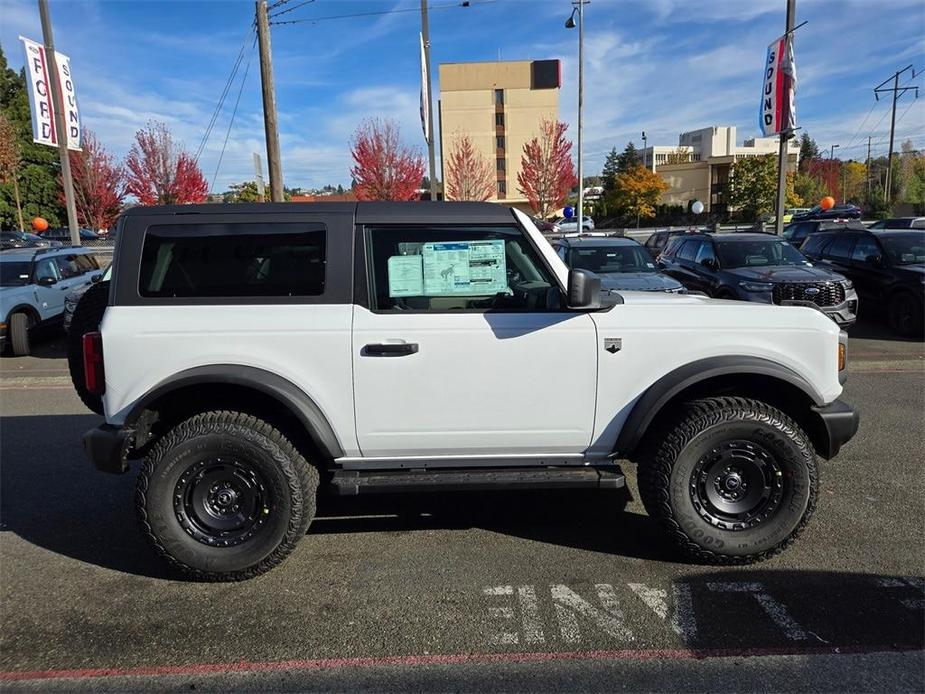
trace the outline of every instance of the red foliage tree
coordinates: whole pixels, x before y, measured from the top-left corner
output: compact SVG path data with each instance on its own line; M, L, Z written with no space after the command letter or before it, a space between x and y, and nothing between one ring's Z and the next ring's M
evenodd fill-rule
M818 181L824 185L828 195L837 196L839 189L839 182L841 171L841 161L837 159L814 158L809 160L805 163L805 173ZM815 204L815 201L807 201L808 204Z
M142 205L197 203L204 201L208 193L208 185L204 176L191 156L176 145L166 125L160 122L149 122L145 128L136 132L136 140L129 152L126 162L128 172L127 193L135 196Z
M74 187L75 203L78 221L81 226L97 230L110 228L115 222L122 209L126 188L124 169L102 145L92 131L84 130L82 137L82 151L69 151L69 155ZM62 205L66 203L63 188L59 194Z
M540 217L547 218L557 209L563 205L569 192L577 183L574 165L570 154L572 145L564 136L568 126L563 122L543 120L540 125L540 134L525 145L521 165L521 170L517 178L521 193L526 196L531 207Z
M450 200L464 200L485 201L495 193L495 174L489 162L475 148L468 134L456 134L446 165L446 198Z
M424 161L420 154L401 144L398 125L393 121L365 120L356 131L351 144L351 155L355 164L350 170L355 183L354 191L359 200L413 200L421 184L424 172Z

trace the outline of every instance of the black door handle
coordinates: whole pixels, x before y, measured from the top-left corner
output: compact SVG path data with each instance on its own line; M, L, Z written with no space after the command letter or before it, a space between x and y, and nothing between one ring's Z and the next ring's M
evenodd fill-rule
M370 356L404 356L413 354L418 352L418 343L376 343L365 345L364 350L365 355Z

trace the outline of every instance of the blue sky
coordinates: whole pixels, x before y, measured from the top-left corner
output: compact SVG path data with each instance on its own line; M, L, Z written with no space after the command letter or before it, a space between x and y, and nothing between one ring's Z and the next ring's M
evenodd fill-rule
M766 45L783 31L786 0L593 0L586 10L585 53L585 173L598 173L606 152L647 131L650 143L674 145L680 131L715 125L737 125L739 141L757 134L756 114ZM127 152L134 132L149 119L164 120L189 150L196 151L243 40L252 61L214 190L223 191L230 183L253 178L251 152L264 152L258 64L249 34L254 2L52 0L51 8L58 50L70 56L84 122L119 156ZM425 151L418 113L419 67L419 0L315 0L278 19L305 19L384 10L409 10L385 15L274 26L272 34L285 184L291 187L349 183L349 137L363 118L377 116L397 119L406 142ZM840 158L864 158L869 134L874 137L874 155L887 152L888 100L873 101L873 87L908 63L925 71L925 3L920 0L797 0L797 20L810 22L797 32L798 124L824 147L837 143ZM571 9L570 0L474 0L470 8L438 8L456 0L430 0L434 73L440 62L560 58L563 62L560 113L574 139L577 105L577 31L563 28ZM18 35L42 39L35 0L0 0L0 41L11 65L18 70L23 61ZM925 149L925 92L914 103L909 92L898 106L897 139ZM212 182L238 86L237 81L200 160L206 175ZM276 11L292 8L303 0L291 0ZM911 82L906 72L904 83L923 85L922 76Z

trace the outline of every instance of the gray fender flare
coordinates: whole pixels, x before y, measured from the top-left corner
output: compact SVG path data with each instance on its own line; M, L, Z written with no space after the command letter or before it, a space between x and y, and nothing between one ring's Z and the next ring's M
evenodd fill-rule
M314 400L299 387L279 375L258 368L232 364L219 364L192 368L178 373L161 382L142 397L132 408L126 418L124 427L132 427L148 406L166 394L188 386L210 384L222 384L246 387L271 397L285 407L302 423L311 439L325 457L333 459L344 455L334 430L327 418Z
M715 377L739 374L746 376L756 375L771 377L798 388L818 407L826 404L818 390L803 377L788 367L767 359L747 356L718 356L699 360L682 366L668 373L655 382L639 397L621 429L613 450L621 457L627 457L633 453L659 411L673 398L684 390L698 383Z

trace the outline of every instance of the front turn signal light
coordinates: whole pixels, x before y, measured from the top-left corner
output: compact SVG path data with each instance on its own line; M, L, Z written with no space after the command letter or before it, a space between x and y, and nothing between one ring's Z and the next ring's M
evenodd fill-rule
M838 372L845 370L846 366L846 345L843 343L838 343Z

